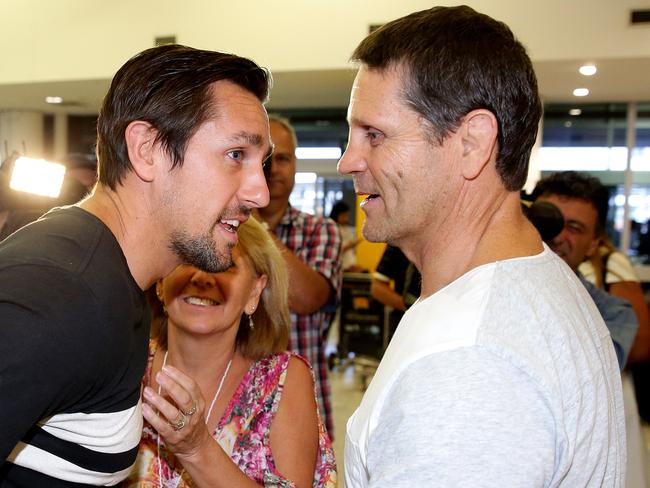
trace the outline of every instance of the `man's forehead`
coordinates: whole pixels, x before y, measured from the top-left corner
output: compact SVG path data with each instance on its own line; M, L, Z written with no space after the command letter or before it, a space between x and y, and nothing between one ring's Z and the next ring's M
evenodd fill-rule
M383 69L361 66L355 78L351 91L347 115L348 122L352 125L371 125L368 119L373 119L385 117L390 118L395 116L395 110L413 110L406 100L403 83L404 70L398 67L392 66Z

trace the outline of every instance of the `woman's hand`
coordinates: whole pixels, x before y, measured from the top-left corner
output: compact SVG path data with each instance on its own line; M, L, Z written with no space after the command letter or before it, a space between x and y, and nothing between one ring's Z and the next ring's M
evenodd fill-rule
M204 418L205 402L198 385L194 380L172 366L166 365L156 376L156 380L161 387L161 392L166 395L160 395L150 387L145 387L144 392L143 416L157 431L163 439L168 450L182 461L197 456L201 449L212 441Z
M150 386L144 389L143 416L158 432L163 439L167 450L171 451L181 463L193 481L193 486L215 488L253 488L259 486L242 472L211 436L205 421L205 402L198 385L194 380L172 366L166 365L156 376L156 380L161 387L161 392L164 396L158 394Z

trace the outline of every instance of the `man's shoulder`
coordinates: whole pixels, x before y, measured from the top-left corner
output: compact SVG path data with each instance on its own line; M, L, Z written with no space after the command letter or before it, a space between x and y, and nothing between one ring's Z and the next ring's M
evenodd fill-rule
M135 286L125 258L117 241L108 228L94 216L78 208L68 207L51 211L40 219L15 233L0 244L0 275L6 286L3 291L14 296L23 295L19 290L39 289L43 291L43 296L57 296L66 291L77 296L113 296L117 289L129 294Z
M52 210L36 221L24 227L0 243L0 269L9 266L33 266L62 268L74 273L82 270L93 256L112 251L117 251L119 246L107 227L94 216L76 207L66 207Z

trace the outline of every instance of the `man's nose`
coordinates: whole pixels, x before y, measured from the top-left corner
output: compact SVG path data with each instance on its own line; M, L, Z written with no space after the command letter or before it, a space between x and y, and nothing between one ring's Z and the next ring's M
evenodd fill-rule
M249 208L265 208L269 203L270 199L268 186L265 175L266 170L259 166L252 169L250 173L246 176L240 192L240 199L245 206Z
M366 170L366 162L361 152L356 147L356 145L350 142L344 153L339 161L337 165L337 171L342 174L350 174L360 172Z

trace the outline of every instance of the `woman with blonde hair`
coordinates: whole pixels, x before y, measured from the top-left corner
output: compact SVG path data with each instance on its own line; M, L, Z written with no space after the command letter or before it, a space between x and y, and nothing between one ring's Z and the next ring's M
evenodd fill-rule
M190 266L181 265L156 285L157 296L164 308L156 339L151 342L149 364L144 379L143 410L146 421L135 470L125 486L224 487L272 486L277 487L330 487L336 485L336 471L331 444L318 415L312 372L305 360L286 351L290 323L287 292L288 275L282 257L264 228L252 218L238 228L239 241L233 252L234 266L223 273L206 273Z

